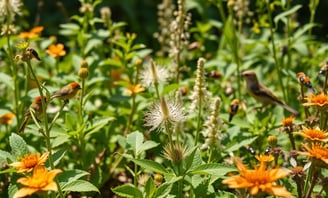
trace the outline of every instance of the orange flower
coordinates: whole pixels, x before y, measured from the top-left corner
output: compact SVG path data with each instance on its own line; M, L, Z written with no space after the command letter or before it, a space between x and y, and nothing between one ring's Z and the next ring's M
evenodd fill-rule
M145 89L143 86L142 88L140 84L136 84L132 85L134 84L130 84L126 87L125 92L125 94L130 96L133 95L137 94L144 91Z
M274 157L271 155L256 155L255 157L258 161L263 162L270 162L274 160Z
M16 116L12 113L8 113L4 114L4 115L0 117L0 124L3 123L7 124L8 125L12 124L13 120L13 118Z
M328 148L322 145L316 143L312 143L312 147L311 148L308 146L304 144L301 145L309 152L298 152L298 154L303 155L314 158L321 160L327 164L328 164Z
M303 137L311 140L314 141L328 142L328 133L326 131L320 130L320 128L319 127L313 128L307 128L303 126L302 125L303 131L295 132L294 133L294 134L301 135Z
M57 57L64 56L66 55L66 51L64 49L64 45L60 43L56 45L53 45L55 44L49 46L47 50L46 51L48 54L55 58Z
M295 117L294 116L290 116L290 117L285 118L282 120L282 124L284 127L291 126L292 126L293 122L295 119Z
M317 95L313 95L309 97L305 98L306 99L309 101L307 103L303 103L303 106L313 106L326 107L328 104L328 96L326 94L322 93L321 93Z
M55 169L48 172L46 168L43 166L36 166L33 171L33 175L31 177L21 178L17 180L17 183L20 183L26 186L20 189L14 194L13 198L19 198L32 195L34 193L40 191L57 191L57 186L56 182L53 181L56 175L62 172L60 169Z
M9 165L14 167L19 171L17 171L18 173L27 172L31 172L35 166L42 165L47 161L49 154L49 152L45 152L40 158L40 154L30 154L20 159L20 161L9 164Z
M236 163L240 176L233 176L222 181L223 184L227 184L231 188L248 188L251 195L255 195L261 191L277 196L288 197L286 198L290 198L293 196L282 186L277 185L273 182L275 181L288 175L289 175L289 171L281 168L270 169L270 170L266 168L266 163L261 162L259 167L254 170L248 170L246 166L239 160L241 159L236 159Z
M33 28L28 32L24 32L20 33L19 37L23 39L30 39L39 37L40 33L43 31L44 27L42 26L38 26Z

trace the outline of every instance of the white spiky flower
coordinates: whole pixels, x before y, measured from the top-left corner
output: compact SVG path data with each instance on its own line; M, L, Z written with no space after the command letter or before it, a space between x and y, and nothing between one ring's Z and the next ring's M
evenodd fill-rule
M22 15L21 8L23 4L22 3L20 0L0 0L0 18L2 22L8 16L11 21L11 22L15 19L15 15Z
M152 131L156 129L161 130L167 125L173 127L178 123L184 121L186 117L185 114L182 109L182 103L178 102L175 101L171 99L165 100L165 98L160 99L162 100L156 102L148 108L148 110L145 114L145 122L144 126L151 127L149 131Z
M169 75L169 73L167 69L163 67L156 64L155 63L152 59L150 62L150 64L148 67L141 71L140 76L141 84L145 87L150 87L151 85L165 83L167 82Z

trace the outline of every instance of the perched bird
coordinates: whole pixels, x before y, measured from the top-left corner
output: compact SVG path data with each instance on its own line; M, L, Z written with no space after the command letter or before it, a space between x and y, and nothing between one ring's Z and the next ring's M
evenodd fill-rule
M265 106L270 104L273 105L278 105L282 107L291 113L296 116L300 113L287 105L273 94L270 90L259 82L255 72L251 71L247 70L249 71L244 71L241 75L246 81L247 90L250 95Z
M238 99L234 99L230 104L229 109L229 121L230 123L233 117L237 112L239 107L239 101Z
M81 88L81 87L77 82L73 82L63 87L59 90L52 96L51 95L51 100L55 98L59 98L63 100L64 100L65 103L68 103L69 99L73 98Z
M20 133L24 132L24 130L28 122L32 116L31 114L31 110L33 110L36 116L37 115L41 115L43 111L42 106L41 96L37 96L32 103L26 111L25 113L23 122L20 127L19 130ZM44 96L45 101L46 100L46 96Z

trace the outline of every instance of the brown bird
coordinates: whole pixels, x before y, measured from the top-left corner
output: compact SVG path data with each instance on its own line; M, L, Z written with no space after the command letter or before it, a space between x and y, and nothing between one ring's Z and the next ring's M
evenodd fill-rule
M26 126L28 122L32 116L31 113L31 108L34 111L35 115L41 115L43 112L42 105L41 96L37 96L32 103L26 111L25 114L24 119L19 129L20 134L21 133L24 132ZM46 100L46 96L44 96L45 101Z
M255 72L251 71L247 70L249 71L244 71L241 75L246 81L247 90L250 95L265 106L270 104L273 105L278 105L282 107L291 113L296 116L299 115L299 112L287 105L277 97L266 87L259 82Z
M63 87L59 90L52 96L51 95L51 100L55 98L59 98L63 100L64 100L65 103L68 103L69 99L70 99L76 96L77 92L81 89L81 87L77 82L73 82Z

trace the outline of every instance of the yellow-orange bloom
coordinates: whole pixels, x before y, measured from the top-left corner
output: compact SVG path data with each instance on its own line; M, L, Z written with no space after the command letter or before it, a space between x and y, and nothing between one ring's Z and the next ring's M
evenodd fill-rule
M133 95L137 94L144 91L146 89L139 84L130 84L126 87L125 92L125 94L130 96Z
M328 164L328 148L320 144L314 143L312 143L311 148L307 145L303 144L301 145L308 151L306 152L298 152L298 154L303 155L321 160L327 164Z
M17 182L22 184L26 187L24 187L20 189L14 194L13 198L19 198L32 195L36 192L41 191L57 191L57 186L56 182L53 181L56 175L62 172L60 169L55 169L48 172L46 168L43 166L36 166L33 171L33 175L30 177L26 177L18 179Z
M313 95L309 97L305 98L306 99L309 101L305 103L303 103L303 106L311 106L326 107L328 104L328 96L326 94L322 93L321 93L317 95Z
M275 184L274 182L279 179L289 175L289 171L281 168L267 169L266 163L262 162L260 164L255 170L248 170L246 166L239 160L241 159L236 159L236 163L240 176L233 176L222 181L223 184L227 184L229 188L248 188L251 195L255 195L261 191L277 196L285 197L290 198L293 196L288 192L285 187Z
M255 157L258 161L263 162L270 162L274 160L274 159L273 155L256 155Z
M0 117L0 124L3 123L8 125L12 124L13 120L13 118L16 116L12 113L8 113L4 114L4 115Z
M307 128L303 126L302 125L303 131L295 132L293 133L299 135L300 135L305 138L314 141L328 142L328 133L326 131L320 130L320 128L319 127L313 128Z
M290 116L290 117L285 118L282 120L282 124L284 127L289 126L291 126L292 125L294 120L295 120L295 117L294 116Z
M19 38L26 39L30 39L39 37L40 33L43 31L44 27L42 26L37 26L33 28L30 31L26 32L24 32L20 33Z
M64 49L64 45L60 43L56 45L54 44L49 46L47 50L46 51L48 54L55 58L57 57L64 56L66 55L66 51Z
M19 160L20 161L9 164L11 166L15 168L16 168L18 173L26 172L30 172L34 169L33 168L39 165L45 165L43 164L47 161L49 154L49 152L45 152L41 157L40 154L31 154L27 155Z

